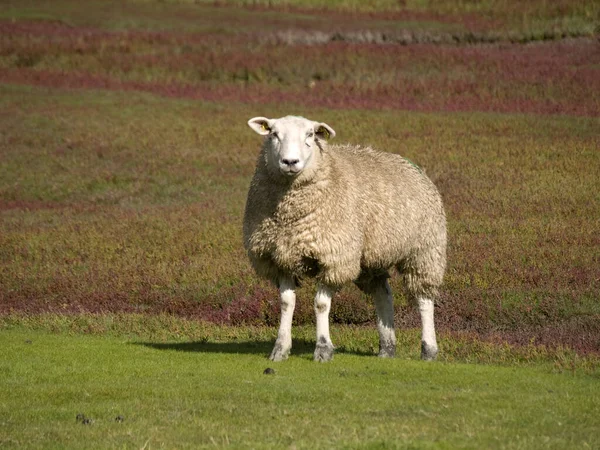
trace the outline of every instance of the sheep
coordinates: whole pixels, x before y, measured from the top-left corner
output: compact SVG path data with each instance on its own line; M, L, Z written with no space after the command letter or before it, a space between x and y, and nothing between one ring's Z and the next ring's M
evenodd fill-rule
M394 357L396 349L392 293L388 281L390 268L395 267L402 276L408 299L420 310L422 329L421 354L422 360L434 360L438 352L434 323L434 303L445 272L446 260L446 219L441 196L432 182L417 166L399 155L378 151L368 147L345 145L328 145L327 141L337 134L328 124L294 116L279 118L254 117L247 122L251 129L265 137L248 194L243 223L244 245L252 265L258 275L274 282L280 291L281 314L278 334L270 359L277 362L287 359L292 346L291 329L296 297L295 290L301 278L310 277L317 281L317 290L314 303L316 318L316 346L313 360L324 362L332 359L334 350L329 331L329 314L333 295L343 284L352 281L364 292L373 296L376 310L380 357Z

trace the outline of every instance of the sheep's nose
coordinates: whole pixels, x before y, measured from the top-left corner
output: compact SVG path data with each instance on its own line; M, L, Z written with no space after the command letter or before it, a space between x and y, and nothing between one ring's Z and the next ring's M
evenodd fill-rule
M298 159L282 159L282 163L286 165L291 167L292 166L296 165L299 161Z

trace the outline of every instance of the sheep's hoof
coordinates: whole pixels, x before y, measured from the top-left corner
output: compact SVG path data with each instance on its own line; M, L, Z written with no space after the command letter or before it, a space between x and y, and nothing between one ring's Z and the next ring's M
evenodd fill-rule
M378 357L385 358L391 358L395 357L395 353L396 349L395 344L388 343L386 344L380 344L380 348L379 350Z
M333 360L334 349L333 345L329 342L330 343L324 343L318 342L314 354L314 361L321 362L327 362Z
M274 347L269 358L270 360L275 362L282 361L286 360L290 354L291 346L285 346L278 342L276 342Z
M436 359L438 352L438 348L433 346L431 346L424 341L422 341L421 346L421 359L425 361L432 361Z

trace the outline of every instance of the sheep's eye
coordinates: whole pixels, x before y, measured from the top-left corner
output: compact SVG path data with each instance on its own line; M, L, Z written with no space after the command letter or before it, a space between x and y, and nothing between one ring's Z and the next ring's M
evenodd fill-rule
M314 132L310 132L307 134L307 138L311 138L314 137Z
M275 139L280 139L279 134L275 131L274 131L271 133L271 137Z

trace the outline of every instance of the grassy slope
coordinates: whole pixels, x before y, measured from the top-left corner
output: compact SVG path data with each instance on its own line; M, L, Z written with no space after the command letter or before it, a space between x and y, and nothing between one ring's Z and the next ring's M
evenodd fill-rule
M0 370L3 381L0 385L0 444L7 447L53 448L57 446L73 448L146 447L191 448L221 446L275 448L291 446L298 448L362 447L367 448L581 448L595 446L599 421L597 375L552 374L541 368L521 368L432 363L400 359L386 360L349 353L339 353L333 363L321 366L310 361L311 347L301 346L289 361L275 365L276 375L265 375L267 345L255 341L210 338L196 343L153 340L131 340L121 336L103 337L55 335L20 327L0 330L3 343ZM90 426L75 422L79 412L94 420ZM125 417L122 423L114 421L117 416Z
M399 2L395 0L379 0L366 2L358 0L287 0L275 2L267 0L228 0L217 2L220 6L216 9L214 0L171 0L158 2L153 0L109 1L88 1L85 9L77 8L77 3L72 0L51 1L47 0L7 0L7 7L0 13L0 17L27 19L59 20L73 25L98 26L114 29L167 29L193 31L228 30L234 25L236 31L263 30L273 27L280 28L282 24L296 27L331 28L331 23L349 25L353 29L365 28L365 19L369 20L369 28L393 29L399 27L414 28L414 22L419 22L419 27L432 30L491 29L516 36L527 36L540 39L545 34L563 33L581 35L593 34L600 9L598 3L592 0L563 0L550 2L543 0L520 2L512 0L456 1L407 0ZM261 13L258 21L256 12Z
M589 17L593 4L486 2L436 5L437 12L426 2L408 2L404 9L378 4L390 13L352 12L354 2L342 2L325 12L315 2L304 9L235 8L177 2L89 2L84 10L71 0L11 3L1 11L0 68L1 91L0 163L0 311L41 312L164 312L228 323L276 323L276 292L253 277L241 247L240 225L245 195L259 141L243 125L250 116L297 113L325 120L338 131L339 141L360 142L403 154L422 166L442 190L447 205L450 229L450 263L443 302L438 314L439 328L528 344L568 345L585 353L600 348L597 264L599 202L596 168L600 166L597 117L600 109L597 42L584 39L529 45L508 44L477 46L431 45L402 46L336 42L320 45L292 45L270 40L272 33L296 28L311 32L340 27L344 30L388 30L407 21L418 30L431 32L451 27L508 32L507 24L528 26L526 18ZM363 323L372 319L373 308L349 287L334 302L333 321ZM309 283L304 289L295 320L300 323L312 320ZM418 319L398 295L398 323L404 327L418 326ZM188 100L170 100L132 92L142 90ZM492 9L501 12L501 23L489 16ZM51 89L18 86L10 83L41 85ZM55 87L88 89L66 92ZM510 114L482 114L483 110Z
M259 142L245 127L247 118L257 114L276 116L290 112L289 105L248 106L162 99L137 93L66 92L4 86L1 100L5 114L1 127L3 137L1 170L2 226L0 253L1 306L3 311L130 311L169 312L231 323L276 321L275 292L254 279L241 247L240 226L246 191ZM514 341L572 345L581 350L598 348L597 259L598 182L591 167L599 166L597 119L485 114L421 114L398 112L332 111L293 107L293 111L322 119L336 127L340 141L361 142L398 152L422 165L445 195L450 225L450 259L443 306L437 316L441 329L508 332ZM350 287L334 305L334 320L359 322L372 318L372 311ZM308 283L297 316L297 321L313 320ZM413 311L402 310L399 317L405 327L418 325Z
M466 110L587 115L600 115L599 57L594 39L551 41L524 46L517 43L499 45L467 46L422 44L407 46L374 44L370 35L398 25L398 20L381 20L367 16L325 16L315 13L274 12L201 6L142 3L139 9L125 2L125 11L94 2L88 6L95 13L79 16L82 10L67 2L36 5L34 11L52 10L58 20L11 19L28 10L23 6L5 14L6 21L0 21L0 81L61 87L102 88L149 91L165 95L230 102L263 103L265 99L282 103L302 104L313 107L420 110L425 111L462 111ZM431 29L464 25L443 22L442 15L431 24L416 17L407 22L421 33L434 33ZM354 41L325 41L318 45L309 45L317 35L336 32L338 28L355 37ZM145 24L153 13L156 21L151 27ZM473 23L480 23L481 17L476 16Z

